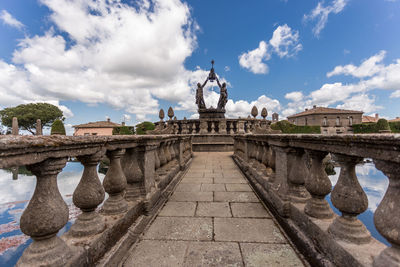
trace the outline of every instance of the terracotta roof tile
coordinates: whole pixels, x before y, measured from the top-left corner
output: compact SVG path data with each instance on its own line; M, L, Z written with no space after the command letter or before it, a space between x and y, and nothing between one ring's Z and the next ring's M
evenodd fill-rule
M362 119L362 123L375 123L380 119L379 117L377 118L373 116L363 116Z
M357 114L361 114L364 112L360 111L348 110L331 108L323 107L314 107L316 108L309 109L305 111L289 116L287 117L290 118L298 117L302 116L314 114L345 114L352 113Z
M108 121L99 121L95 122L91 122L84 124L75 125L72 127L77 128L111 128L119 126L121 126L121 124L116 123Z
M400 117L396 117L395 119L389 120L389 122L400 122Z

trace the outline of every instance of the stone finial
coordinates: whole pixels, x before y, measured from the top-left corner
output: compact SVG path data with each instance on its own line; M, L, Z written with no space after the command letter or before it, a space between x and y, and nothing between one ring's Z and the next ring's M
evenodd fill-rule
M251 109L251 114L255 119L258 114L258 110L256 106L253 106L252 111Z
M40 135L44 134L42 132L42 124L40 119L37 119L36 124L36 135Z
M17 135L19 134L19 130L18 121L17 117L13 117L12 122L12 135Z
M261 112L261 116L263 117L264 121L268 115L268 112L266 108L264 107Z
M164 111L163 109L160 109L159 113L159 117L161 121L163 120L165 116Z
M168 116L170 119L171 121L174 116L174 112L172 108L173 107L169 107L168 112Z

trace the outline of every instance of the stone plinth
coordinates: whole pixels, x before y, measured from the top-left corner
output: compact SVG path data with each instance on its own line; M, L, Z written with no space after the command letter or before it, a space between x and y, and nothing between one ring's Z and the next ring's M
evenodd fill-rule
M224 113L225 115L225 110L220 110L213 108L204 109L200 109L198 110L199 116L200 119L219 118L225 118Z

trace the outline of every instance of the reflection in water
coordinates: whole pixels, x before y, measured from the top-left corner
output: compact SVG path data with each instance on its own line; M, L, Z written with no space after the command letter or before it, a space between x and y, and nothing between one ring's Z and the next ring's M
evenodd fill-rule
M35 176L29 176L30 173L24 171L25 167L20 167L18 173L18 179L13 179L14 175L14 171L10 169L6 170L0 170L0 266L14 266L24 250L32 241L29 237L24 235L19 228L19 222L23 211L27 205L34 192L36 181ZM77 162L68 162L61 173L58 176L57 181L60 192L69 207L69 221L64 228L60 230L59 235L61 235L69 229L76 217L80 214L80 210L72 204L72 195L80 180L83 170L83 166ZM104 179L104 174L98 174L101 181Z
M366 194L368 198L368 209L357 217L363 222L374 238L386 244L386 245L390 245L379 233L376 229L373 220L373 215L375 211L382 199L388 187L389 183L388 178L380 171L376 169L373 163L370 162L362 164L356 166L356 174L359 182L361 186ZM333 187L336 185L340 172L340 167L335 167L336 174L329 176ZM334 211L338 214L340 213L332 204L330 200L330 195L328 195L327 199Z

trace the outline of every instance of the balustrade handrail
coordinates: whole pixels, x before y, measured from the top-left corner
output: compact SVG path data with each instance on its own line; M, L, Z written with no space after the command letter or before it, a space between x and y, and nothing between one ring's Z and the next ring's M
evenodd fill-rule
M313 265L325 266L325 264L317 259L325 258L336 266L370 266L379 267L400 266L400 185L400 134L358 135L351 134L337 135L294 134L247 134L234 136L234 158L262 199L270 206L285 229L290 232L305 255L315 255L310 259ZM368 199L358 180L355 169L356 165L363 161L363 158L372 159L376 166L389 180L388 189L374 213L374 223L377 230L392 246L388 247L371 237L370 233L357 216L365 212L368 206ZM331 182L326 173L324 164L326 156L331 153L341 169L337 182L333 189ZM325 198L330 193L331 202L340 212L341 216L335 214Z

